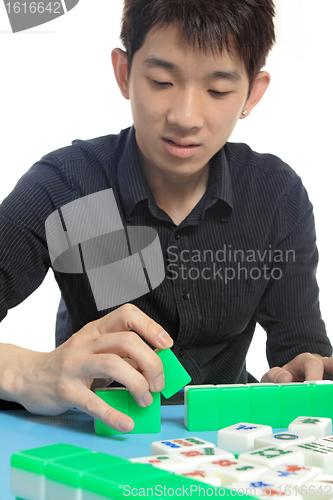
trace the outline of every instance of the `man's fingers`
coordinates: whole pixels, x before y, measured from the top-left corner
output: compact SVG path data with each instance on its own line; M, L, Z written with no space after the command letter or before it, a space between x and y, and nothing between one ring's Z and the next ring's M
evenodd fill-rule
M125 360L114 354L97 354L90 357L88 362L82 367L83 372L82 376L89 379L111 378L124 385L132 394L139 406L144 407L149 406L153 401L152 397L150 393L150 388L147 380L144 375L139 372Z
M133 430L134 426L134 421L128 416L120 412L107 404L92 391L80 385L72 388L75 390L75 396L73 399L74 406L79 409L118 431L123 432L129 432Z
M284 368L289 371L293 374L293 381L319 380L323 380L324 370L323 357L318 357L310 353L302 353L294 358L294 359L285 365Z
M149 385L149 389L155 392L161 391L164 387L164 380L163 365L161 360L157 355L135 332L122 332L100 335L97 342L94 339L91 347L93 354L102 354L111 353L122 358L128 358L132 360L131 364L137 368L147 380ZM117 380L130 388L126 383L117 376Z
M107 333L133 330L146 339L149 343L158 348L164 349L169 348L173 345L173 341L166 331L157 323L135 306L131 304L126 304L113 311L95 322L95 325L100 333Z
M292 382L293 378L291 373L285 369L280 367L274 367L262 377L261 382L280 383L287 383Z

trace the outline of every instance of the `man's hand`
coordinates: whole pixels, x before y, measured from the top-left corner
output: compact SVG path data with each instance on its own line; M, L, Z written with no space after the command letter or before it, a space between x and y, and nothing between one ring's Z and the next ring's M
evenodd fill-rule
M170 336L154 321L133 305L127 304L100 319L88 324L63 344L50 353L38 353L26 350L24 355L19 354L14 377L12 377L11 398L25 406L30 412L47 415L56 415L75 407L102 421L106 424L122 432L130 432L134 426L133 420L108 405L91 390L92 386L101 386L95 379L101 379L109 383L114 379L126 386L140 406L144 407L152 404L152 397L149 391L158 392L164 388L164 377L162 361L154 352L139 336L139 334L155 347L164 349L172 346L173 342Z
M302 353L282 367L275 367L271 369L262 377L261 382L285 383L294 382L300 382L308 380L317 380L328 379L332 380L333 370L333 357L323 357L317 354L306 353Z

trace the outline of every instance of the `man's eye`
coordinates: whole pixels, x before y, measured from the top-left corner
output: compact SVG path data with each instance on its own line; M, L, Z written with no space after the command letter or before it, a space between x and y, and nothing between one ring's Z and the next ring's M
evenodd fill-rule
M169 85L171 85L171 83L169 82L162 82L154 80L151 80L153 84L154 85L160 87L165 87Z
M218 97L225 97L230 93L228 92L220 92L212 90L208 91L215 96Z

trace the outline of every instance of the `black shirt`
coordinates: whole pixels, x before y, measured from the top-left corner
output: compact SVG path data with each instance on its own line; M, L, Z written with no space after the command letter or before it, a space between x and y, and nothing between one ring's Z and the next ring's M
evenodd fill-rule
M66 204L90 194L112 188L124 226L150 226L158 232L165 263L166 277L158 287L132 302L165 328L175 341L174 351L190 374L194 384L246 382L245 358L257 321L267 330L267 355L270 366L282 365L300 353L306 351L331 356L331 348L320 313L315 272L318 260L312 206L300 179L292 169L275 156L255 153L247 145L228 143L211 159L208 187L205 194L186 219L176 226L167 214L157 206L138 162L134 127L120 133L86 141L76 140L70 146L46 155L26 173L0 207L0 319L4 319L8 309L17 305L39 286L51 264L45 236L45 221L51 213ZM68 274L55 271L55 275L68 311L61 311L56 344L63 342L73 331L77 331L88 322L104 315L113 308L98 311L86 274Z

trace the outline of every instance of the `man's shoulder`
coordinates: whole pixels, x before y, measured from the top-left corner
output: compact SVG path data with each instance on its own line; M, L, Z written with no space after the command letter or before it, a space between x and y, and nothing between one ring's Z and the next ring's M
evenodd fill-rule
M78 139L72 141L71 145L60 148L49 153L40 160L46 162L50 161L53 162L58 166L79 163L80 164L87 162L91 168L95 165L111 165L122 151L126 140L129 128L121 131L119 134L111 134L86 140Z
M291 167L276 155L267 153L259 153L251 149L251 147L244 143L236 143L228 142L225 146L225 150L228 161L231 167L238 170L247 167L248 169L256 170L263 173L284 173L292 176L297 175Z

